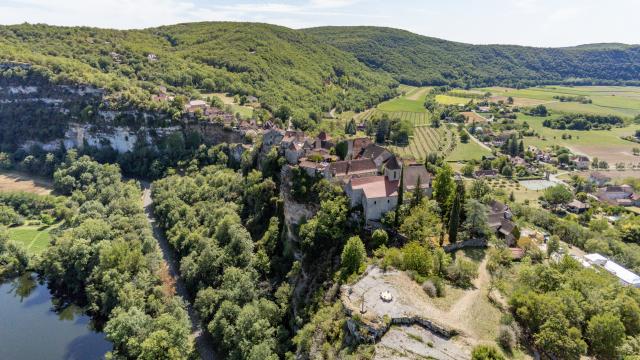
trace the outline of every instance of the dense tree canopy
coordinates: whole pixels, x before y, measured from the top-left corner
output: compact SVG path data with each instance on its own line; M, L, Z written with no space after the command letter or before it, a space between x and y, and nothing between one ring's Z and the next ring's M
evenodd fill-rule
M126 107L133 103L151 106L151 94L156 93L159 86L165 86L171 91L190 97L198 92L207 93L218 91L257 96L261 103L274 111L284 104L307 118L309 111L317 112L328 111L332 108L362 110L394 95L394 82L388 75L372 71L356 61L352 55L322 43L301 32L277 26L262 24L212 23L192 23L141 30L122 31L80 27L73 28L26 24L0 27L0 48L5 60L35 64L37 71L58 83L86 83L106 88L120 106Z
M352 53L362 62L373 69L383 70L391 74L400 82L412 85L432 85L481 86L504 85L517 87L538 84L566 82L576 84L602 83L607 84L637 84L640 77L640 70L635 66L640 60L640 47L617 44L587 45L569 48L539 48L504 45L471 45L422 36L402 30L378 27L322 27L303 30L330 45Z
M64 224L64 230L52 240L52 244L43 254L40 266L42 274L55 294L87 306L90 313L100 320L106 321L105 331L108 339L114 343L112 354L117 358L142 358L189 359L193 350L189 323L183 303L173 296L172 285L162 281L162 263L158 247L151 235L150 227L142 210L141 196L138 184L132 181L126 182L121 181L119 168L115 165L101 165L87 157L76 158L75 152L70 151L65 162L54 174L55 188L62 194L69 195L75 211Z

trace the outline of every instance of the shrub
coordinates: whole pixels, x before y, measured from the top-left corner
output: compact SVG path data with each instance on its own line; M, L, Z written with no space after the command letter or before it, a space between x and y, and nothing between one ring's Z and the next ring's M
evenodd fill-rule
M447 276L452 282L458 286L463 287L471 287L471 281L478 276L478 272L477 265L471 261L462 257L458 257L453 264L450 265L447 269Z
M507 267L511 267L512 257L511 252L506 248L497 248L493 247L488 252L488 261L486 266L488 271L492 274L495 274L500 268Z
M487 345L479 345L474 348L472 352L472 360L504 360L505 358L500 353L498 349L493 346Z
M514 331L510 326L502 325L499 329L498 335L496 340L498 344L502 347L502 349L510 353L516 345L517 340L516 335Z
M6 226L20 223L21 222L21 218L18 213L15 212L14 209L8 206L0 204L0 224Z
M433 282L429 280L430 281L425 281L422 285L423 290L427 293L428 296L432 298L437 296L437 290Z
M382 229L377 229L373 232L372 237L372 241L375 248L377 248L383 245L386 245L388 241L388 235L386 231Z
M437 277L432 279L432 281L436 289L436 293L437 297L444 297L446 294L446 289L444 281L441 278Z

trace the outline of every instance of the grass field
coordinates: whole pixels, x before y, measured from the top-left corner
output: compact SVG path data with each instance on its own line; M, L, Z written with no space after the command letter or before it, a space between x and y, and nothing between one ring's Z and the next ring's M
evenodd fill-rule
M635 147L640 147L639 145L622 139L619 137L633 134L636 129L640 129L640 125L632 125L622 128L614 128L611 130L593 130L589 131L567 130L557 130L544 127L542 124L545 118L528 116L521 114L518 117L518 121L526 121L541 137L524 137L525 146L532 145L543 149L555 145L565 146L578 154L583 154L591 158L594 157L605 160L612 166L617 162L632 163L640 163L640 157L633 155L632 150ZM563 134L571 135L571 139L562 139Z
M31 176L17 172L2 172L0 175L0 191L20 191L33 193L41 195L50 194L53 186L50 180Z
M204 98L205 97L215 96L221 99L224 104L230 106L231 110L233 114L240 113L241 119L250 119L253 114L253 108L249 106L245 106L234 103L234 98L228 96L224 93L210 93L208 94L203 94Z
M457 161L470 160L474 159L479 160L484 156L492 155L490 151L471 140L469 140L468 143L458 143L456 147L446 158L447 161Z
M399 89L405 94L377 105L378 110L389 112L408 112L427 113L424 103L429 88L404 86Z
M453 96L445 95L437 95L436 97L436 101L441 104L446 105L455 105L466 104L473 100L472 99Z
M49 245L51 239L50 234L52 227L42 228L39 224L38 226L28 225L24 225L8 229L10 239L20 245L31 255L36 255L42 253Z
M499 87L483 88L482 91L489 91L495 96L502 98L512 96L516 101L516 105L527 106L526 101L530 102L529 107L540 103L544 104L553 111L564 112L589 113L602 115L606 115L610 114L625 117L633 117L640 114L640 87L591 86L572 87L564 86L546 86L524 89L514 89ZM575 102L560 102L553 97L555 96L585 96L592 100L592 104L583 104ZM518 100L523 100L525 103L518 104Z

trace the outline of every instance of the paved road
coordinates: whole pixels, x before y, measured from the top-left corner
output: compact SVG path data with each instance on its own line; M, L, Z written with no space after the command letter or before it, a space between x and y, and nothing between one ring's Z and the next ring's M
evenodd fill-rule
M561 171L556 174L549 174L549 181L553 182L557 184L563 185L571 189L572 188L568 183L558 177L560 176L569 173L566 171Z
M141 182L143 193L143 204L145 213L149 222L152 227L153 234L161 249L164 260L168 266L169 272L175 282L176 291L178 296L182 297L187 305L188 314L191 322L192 332L196 344L196 348L200 355L200 358L204 360L216 360L219 358L215 350L211 336L205 331L203 331L200 325L200 318L189 300L189 296L184 283L179 273L179 264L162 231L157 224L153 212L153 204L149 182Z

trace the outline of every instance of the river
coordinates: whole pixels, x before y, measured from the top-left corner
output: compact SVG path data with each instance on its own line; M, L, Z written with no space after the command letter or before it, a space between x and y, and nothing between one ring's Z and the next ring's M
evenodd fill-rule
M112 348L111 343L106 340L105 335L92 329L90 318L83 313L79 307L69 306L60 310L54 310L55 306L54 300L46 286L37 282L35 273L27 275L0 283L0 359L33 360L82 360L103 359L105 354Z

